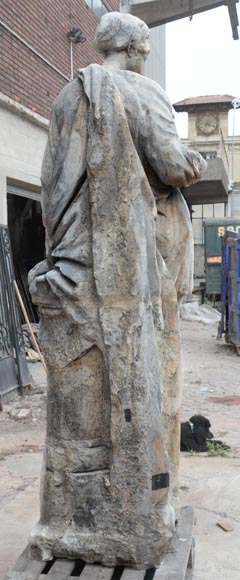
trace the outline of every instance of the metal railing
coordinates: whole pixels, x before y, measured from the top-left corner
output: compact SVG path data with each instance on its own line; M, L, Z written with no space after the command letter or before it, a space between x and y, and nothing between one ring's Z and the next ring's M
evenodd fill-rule
M19 387L29 385L30 381L25 355L25 351L21 320L19 309L13 285L14 275L10 241L8 229L6 226L0 226L0 403L3 396Z

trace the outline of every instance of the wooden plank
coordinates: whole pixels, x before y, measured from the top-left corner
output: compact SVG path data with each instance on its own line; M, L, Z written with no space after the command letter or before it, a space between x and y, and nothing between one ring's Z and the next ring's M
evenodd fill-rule
M17 560L14 567L14 571L24 571L26 567L28 560L28 548L27 546ZM8 576L6 576L6 580L7 580Z
M194 512L192 507L188 506L181 509L180 516L180 521L176 529L176 533L171 541L167 552L160 566L156 571L154 576L154 580L186 580L187 569L191 548L192 550L192 535L194 520Z
M125 567L121 577L121 580L143 580L144 577L146 573L146 570L138 570Z
M38 561L29 559L29 552L27 547L18 559L13 570L6 575L4 580L38 580L39 575L44 568L47 562Z
M38 580L46 580L49 578L52 580L68 580L75 566L75 561L73 560L69 560L61 558L60 558L55 561L53 565L47 574L42 574L40 575Z
M185 575L185 580L194 580L193 574L193 570L187 569L186 576Z
M188 561L187 570L193 571L195 560L195 539L196 538L192 537L192 545L190 549L189 557Z
M85 565L85 566L79 577L82 580L111 580L111 578L113 574L114 568L110 568L99 565L91 564L87 565ZM74 579L72 578L75 578L70 576L69 580Z
M5 578L5 580L37 580L39 579L39 575L43 569L46 563L44 562L40 562L34 561L30 562L29 560L27 567L24 571L20 571L12 570Z
M226 532L230 532L234 530L234 527L231 525L226 521L219 521L215 524Z
M192 563L191 550L193 550L192 537L194 518L193 508L189 506L181 509L180 516L180 521L176 529L176 533L170 543L166 554L160 566L156 571L153 580L187 580L192 578ZM56 560L47 574L41 574L47 563L29 559L28 548L26 548L17 561L13 570L6 575L4 580L47 580L47 576L54 580L75 580L71 574L74 569L76 562L72 560L60 559ZM80 580L111 580L115 568L110 568L94 564L92 565L86 565L79 576ZM121 578L121 580L144 580L146 570L136 570L129 568L124 568Z

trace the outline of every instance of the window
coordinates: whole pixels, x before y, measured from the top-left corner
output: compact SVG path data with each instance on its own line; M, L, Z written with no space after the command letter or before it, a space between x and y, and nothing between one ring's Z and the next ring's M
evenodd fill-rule
M225 217L225 204L223 203L217 203L219 204L214 204L214 217L216 218L220 218Z
M203 209L202 214L204 219L212 219L214 216L214 209L213 204L203 204Z
M205 152L200 152L200 153L205 160L214 159L217 157L217 152L215 151L203 151Z
M87 5L91 8L99 20L100 20L101 16L107 12L111 11L111 10L106 3L101 0L86 0Z
M225 217L225 203L216 203L214 204L200 204L192 206L192 224L193 228L194 244L199 245L204 245L204 219L220 218Z

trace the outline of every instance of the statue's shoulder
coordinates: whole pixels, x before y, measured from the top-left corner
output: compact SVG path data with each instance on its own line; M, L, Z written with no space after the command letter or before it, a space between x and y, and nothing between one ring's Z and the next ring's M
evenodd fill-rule
M142 86L142 93L148 95L152 94L151 95L153 100L154 97L155 98L171 107L171 104L169 99L165 91L159 83L148 77L134 73L137 78L136 77L135 82L139 84L139 87Z
M123 70L118 70L113 72L113 76L118 82L118 84L127 85L133 91L137 94L140 100L147 101L151 102L153 99L164 104L171 109L171 104L169 99L164 89L155 81L145 76L131 71Z
M51 122L56 121L58 126L61 127L65 123L67 119L72 119L75 115L79 105L80 100L83 98L83 89L82 84L79 78L76 78L68 83L60 92L55 99L53 103L51 115Z
M53 105L54 109L56 110L60 109L65 106L68 105L77 99L81 97L82 93L82 84L79 78L76 78L68 83L60 92L55 99Z

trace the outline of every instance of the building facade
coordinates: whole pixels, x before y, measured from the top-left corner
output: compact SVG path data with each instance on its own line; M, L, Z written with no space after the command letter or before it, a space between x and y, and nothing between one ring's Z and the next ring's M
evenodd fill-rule
M86 66L92 62L101 62L99 55L94 49L93 40L98 20L105 11L118 10L119 4L118 0L75 0L43 0L39 2L35 0L4 0L1 4L1 92L35 112L48 119L53 99L71 78L71 52L73 52L73 69L75 74L78 68ZM71 51L70 30L79 29L82 33L81 41L73 44L73 51Z
M173 105L176 112L188 112L188 139L181 139L189 148L199 151L208 162L208 169L200 182L189 188L186 195L191 208L195 248L195 276L196 284L205 277L204 266L204 220L213 218L220 219L225 217L240 218L240 135L229 136L228 128L229 124L228 116L234 97L230 95L210 95L188 98Z

